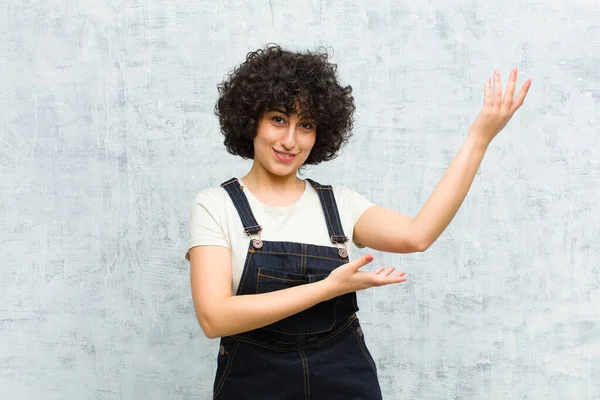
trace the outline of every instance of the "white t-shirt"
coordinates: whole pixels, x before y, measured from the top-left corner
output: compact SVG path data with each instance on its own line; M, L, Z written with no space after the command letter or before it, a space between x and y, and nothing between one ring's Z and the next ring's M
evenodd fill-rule
M232 292L236 293L243 270L250 238L243 230L242 222L227 192L221 187L213 187L199 192L194 199L191 209L188 248L204 245L222 246L230 249L232 260ZM293 205L280 207L266 205L257 200L247 188L243 189L256 220L262 227L260 238L266 241L284 241L336 247L330 240L325 217L317 191L306 181L304 194ZM374 204L352 189L342 186L333 186L334 193L345 235L353 241L354 225L365 211ZM350 258L350 243L347 243L347 249ZM189 259L189 249L185 259ZM240 185L245 186L241 180ZM362 247L358 242L357 246Z

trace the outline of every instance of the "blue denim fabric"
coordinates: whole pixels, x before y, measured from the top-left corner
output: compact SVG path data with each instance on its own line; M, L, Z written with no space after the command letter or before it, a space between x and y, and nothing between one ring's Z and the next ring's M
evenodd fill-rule
M306 310L262 328L222 338L214 387L214 399L226 400L259 399L321 400L338 399L382 399L375 364L367 348L356 313L358 309L355 293L350 293L313 306ZM231 198L240 216L246 233L255 239L250 241L246 261L236 295L264 293L322 280L334 269L348 261L347 256L334 247L288 242L256 241L256 237L261 228L253 215L239 182L234 178L222 184ZM343 244L348 240L343 231L332 188L308 180L318 192L332 243Z

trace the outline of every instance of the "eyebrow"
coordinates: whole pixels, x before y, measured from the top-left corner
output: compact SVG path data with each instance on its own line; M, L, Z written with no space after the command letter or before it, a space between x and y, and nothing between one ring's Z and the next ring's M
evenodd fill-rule
M271 107L266 110L266 112L278 112L283 114L288 117L290 116L290 113L284 108ZM304 113L299 113L301 114L297 114L300 120L303 121L308 121L314 123L315 123L314 119L307 117L303 116Z
M267 109L267 112L279 112L288 116L290 115L285 108L282 108L272 107Z

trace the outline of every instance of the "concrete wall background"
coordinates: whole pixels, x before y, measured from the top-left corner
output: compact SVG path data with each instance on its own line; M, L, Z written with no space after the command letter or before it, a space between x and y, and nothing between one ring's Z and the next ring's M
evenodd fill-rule
M217 82L249 52L271 41L296 50L331 46L343 81L353 85L358 109L354 139L336 161L307 170L306 175L323 182L353 186L379 204L415 216L461 144L482 103L482 84L495 68L501 68L504 83L512 65L521 68L520 82L533 77L533 86L524 106L491 146L465 204L442 238L424 254L395 256L375 253L379 264L400 266L411 276L408 284L360 293L361 317L387 399L600 399L600 37L600 9L595 1L363 1L164 1L0 0L0 399L210 399L218 342L204 338L194 318L185 251L189 205L196 191L247 171L249 163L226 155L213 113Z

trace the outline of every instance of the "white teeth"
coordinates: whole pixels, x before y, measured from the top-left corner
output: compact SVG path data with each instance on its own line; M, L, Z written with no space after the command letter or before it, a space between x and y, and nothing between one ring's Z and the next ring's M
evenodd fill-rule
M290 154L286 154L278 152L277 152L279 155L285 158L290 158L291 156Z

